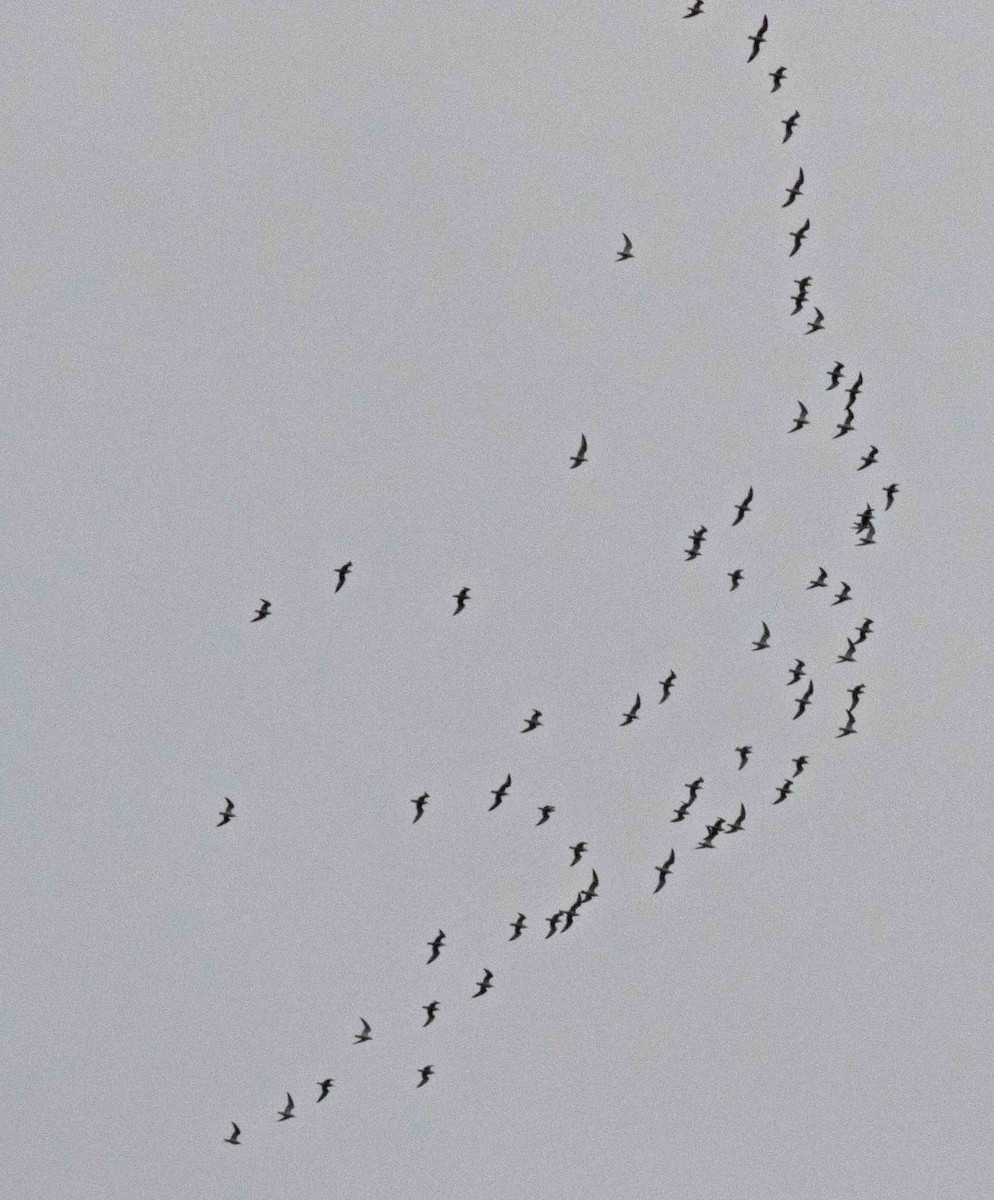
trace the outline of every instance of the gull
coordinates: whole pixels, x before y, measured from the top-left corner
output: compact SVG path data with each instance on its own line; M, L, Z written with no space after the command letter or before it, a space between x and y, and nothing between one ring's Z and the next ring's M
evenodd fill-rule
M781 122L785 127L785 132L782 144L787 142L791 137L794 129L800 118L800 112L796 110L791 116Z
M564 932L571 927L575 918L584 899L584 892L579 892L574 902L566 912L565 916L565 920L560 932Z
M856 643L851 639L846 638L848 647L846 653L837 657L836 663L851 662L855 662L855 655Z
M582 463L586 462L587 441L585 435L581 434L581 442L577 454L571 457L571 470L579 467Z
M663 694L659 702L661 704L665 702L669 697L677 677L676 673L671 669L666 679L659 682L663 689Z
M843 375L844 364L840 362L836 361L834 368L829 372L830 384L826 390L832 390L838 387L839 382Z
M683 19L694 17L701 14L703 10L703 0L694 0L692 5L683 16Z
M715 837L723 830L724 824L724 819L719 817L714 824L706 826L707 832L707 836L698 844L696 848L714 848L713 842Z
M462 612L470 595L470 587L464 586L459 593L454 594L453 597L457 602L457 606L452 615L457 615Z
M806 331L806 335L824 329L824 315L820 309L816 306L814 310L816 315L815 320L809 323Z
M241 1132L239 1127L236 1123L232 1122L232 1134L223 1140L228 1143L234 1145L240 1145L239 1137Z
M861 459L861 464L857 469L858 472L865 469L869 466L874 464L877 460L878 451L876 445L871 445L869 453Z
M804 669L805 665L804 660L796 659L794 667L790 669L791 677L788 682L787 686L791 686L797 683L806 673Z
M794 306L790 315L796 315L802 311L807 299L807 291L803 289L799 289L797 293L790 298L794 301Z
M855 725L855 719L851 710L847 712L847 720L845 725L841 727L836 735L837 738L847 736L856 732Z
M872 506L868 503L865 509L857 515L860 523L852 527L859 531L866 528L871 524L875 511Z
M893 483L882 489L887 497L887 502L885 507L885 511L888 511L892 505L895 494L897 493L899 489L898 484Z
M797 711L792 719L797 720L810 705L813 692L813 682L809 682L808 687L803 695L794 701L799 706Z
M332 1078L328 1078L318 1082L318 1085L321 1089L321 1093L316 1102L319 1103L327 1097L334 1082Z
M799 174L797 179L793 185L789 188L785 189L788 193L788 200L780 207L787 207L793 204L797 197L802 194L801 187L804 181L804 173L802 168L799 168Z
M827 587L828 572L824 567L820 567L818 576L814 580L810 581L805 590L809 590L822 587Z
M599 884L599 878L595 869L592 869L592 878L585 894L585 900L589 901L596 897Z
M753 489L751 485L743 502L736 506L737 515L732 523L733 527L741 522L745 514L751 510L750 507L754 494Z
M587 848L587 843L582 841L568 848L574 853L574 856L570 866L577 865L580 861Z
M735 748L740 757L739 770L741 770L747 763L752 751L752 747L748 745Z
M540 710L535 709L530 717L526 719L526 723L525 728L520 732L525 733L534 730L543 723L539 720L542 715Z
M637 693L635 701L631 709L623 715L622 727L627 725L638 719L638 710L641 704L640 695Z
M556 931L560 917L565 916L565 912L561 910L555 913L550 917L545 918L550 927L549 932L545 935L547 939L553 935Z
M524 913L519 913L515 922L511 923L513 932L511 936L508 940L516 940L520 937L522 932L527 927Z
M851 589L849 584L841 580L842 587L839 593L835 597L831 606L836 606L851 599Z
M338 581L335 590L335 594L341 589L345 582L346 578L351 571L353 562L349 561L342 566L336 569L338 577Z
M802 755L792 760L792 761L795 766L794 778L800 775L809 761L807 755Z
M551 805L540 806L539 810L541 815L539 820L536 824L536 826L546 823L549 819L551 815L555 810L555 806Z
M655 888L653 894L657 893L664 887L667 876L671 873L672 867L675 861L675 850L671 850L670 854L662 866L655 867L658 874L658 880Z
M701 552L698 545L693 548L694 549L686 550L685 549L686 561L690 561L700 556Z
M622 261L626 259L630 259L634 257L632 253L632 243L626 234L622 233L625 243L623 250L617 252L618 256L616 262Z
M860 371L856 380L851 388L846 391L850 398L849 403L850 408L854 403L862 388L863 381L863 377Z
M767 624L764 621L762 627L763 631L760 639L753 642L752 650L761 650L769 647L770 631Z
M430 1077L434 1072L433 1065L429 1064L424 1067L419 1069L419 1072L421 1077L420 1081L416 1086L417 1089L425 1085L428 1081Z
M841 423L836 425L837 433L833 436L833 440L844 436L855 428L853 417L851 411L847 410L845 420Z
M429 797L429 793L424 793L418 797L409 801L416 806L416 814L412 823L416 823L423 816Z
M742 570L738 569L726 574L731 581L730 591L736 590L744 576Z
M796 231L792 231L790 235L794 240L794 246L788 257L794 256L799 250L803 241L805 238L810 227L810 219L806 219L804 223Z
M856 628L859 635L857 641L857 645L863 643L872 631L871 627L873 623L872 619L866 618L861 625Z
M492 811L501 804L504 799L511 784L511 776L509 772L504 782L500 785L498 789L491 790L491 794L495 797L494 801L487 811Z
M255 614L250 623L263 620L270 614L271 605L268 600L262 599L261 602L261 606L258 610L254 610Z
M847 689L847 693L852 697L852 703L849 712L855 709L865 688L865 684L859 684L850 689Z
M290 1119L296 1115L293 1113L294 1103L291 1095L287 1092L287 1102L286 1107L282 1110L278 1110L279 1121Z
M802 402L798 401L800 411L799 416L794 419L794 426L788 431L791 433L798 431L811 422L808 419L808 409Z
M365 1019L360 1018L361 1023L363 1028L361 1033L354 1035L354 1044L358 1044L372 1040L371 1027Z
M871 523L868 529L866 536L860 539L857 545L862 546L875 544L875 530Z
M746 814L745 804L741 804L739 813L734 822L726 827L722 832L731 833L741 831L743 827Z
M428 1005L422 1006L423 1010L427 1013L427 1017L422 1027L426 1027L433 1022L439 1005L439 1001L431 1001Z
M225 797L226 803L225 811L219 812L222 820L217 823L216 827L220 827L231 821L234 817L234 803L229 798Z
M764 35L768 29L768 20L765 14L762 23L758 31L755 35L751 35L748 39L753 43L753 47L747 62L753 61L759 53L760 47L766 40Z
M675 810L675 814L670 823L676 823L684 820L689 809L694 801L694 797L692 796Z
M431 947L432 953L426 965L436 960L439 956L441 948L445 941L445 935L443 931L439 930L435 938L427 944Z
M690 800L693 801L696 797L704 781L703 777L699 777L691 783L683 785L690 791Z
M773 86L771 90L771 94L781 89L782 82L786 75L786 68L781 66L774 72L768 74L773 80Z
M793 788L793 782L791 779L787 779L779 788L777 794L777 799L773 801L774 805L783 802L785 798L789 795Z
M476 998L485 994L492 986L491 981L493 977L493 973L488 969L484 967L484 979L477 983L478 991L474 993L472 998Z

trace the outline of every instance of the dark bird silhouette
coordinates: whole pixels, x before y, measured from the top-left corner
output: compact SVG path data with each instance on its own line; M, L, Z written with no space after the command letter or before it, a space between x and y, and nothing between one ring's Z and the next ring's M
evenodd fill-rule
M869 453L861 458L860 466L856 469L859 471L866 469L867 467L876 463L878 451L876 445L871 445Z
M687 813L694 801L695 797L691 796L690 798L674 810L676 815L672 818L670 823L676 823L685 820Z
M730 591L737 590L741 581L744 577L742 570L738 569L726 574L731 581Z
M439 956L441 947L445 944L445 935L443 931L439 930L435 938L427 944L431 947L432 953L426 965L436 960Z
M429 1064L424 1067L419 1069L420 1081L416 1086L417 1089L425 1085L434 1072L433 1065Z
M422 1006L427 1015L425 1022L423 1023L423 1027L426 1027L433 1022L439 1005L439 1001L431 1001L428 1005Z
M254 610L255 614L250 623L263 620L270 614L271 605L268 600L262 599L260 609Z
M788 200L780 207L787 207L793 204L797 197L803 194L801 188L804 182L804 173L801 167L796 181L790 188L785 189L788 193Z
M234 1145L239 1145L240 1143L239 1139L241 1132L239 1127L236 1123L232 1122L232 1134L223 1140L228 1143Z
M851 599L851 589L849 583L842 581L842 586L840 592L835 597L831 606L836 606Z
M796 110L791 116L781 122L785 127L785 133L782 140L782 144L786 143L791 137L800 117L800 112Z
M234 819L234 802L225 796L226 805L225 809L219 813L221 820L217 823L216 827L220 827Z
M571 457L571 469L575 469L583 463L587 461L586 455L587 447L587 440L583 434L581 434L581 442L577 454Z
M659 702L661 704L665 702L670 696L673 686L677 678L675 671L671 670L665 680L659 682L663 689L663 694Z
M860 539L857 545L862 546L875 544L875 529L871 524L868 528L866 536Z
M640 695L637 693L634 704L630 710L623 714L622 728L627 725L638 719L638 711L641 704Z
M671 873L672 867L675 862L675 850L671 850L670 854L662 866L655 867L658 874L658 880L655 888L653 894L657 893L664 887L667 876Z
M855 728L855 717L851 710L847 712L847 720L844 726L840 727L836 737L838 738L847 736L857 732Z
M832 390L838 387L840 380L843 376L844 365L837 361L833 369L829 372L830 384L826 390Z
M824 567L820 566L818 576L808 584L806 590L828 586L827 582L828 572Z
M703 0L694 0L692 5L683 16L684 19L701 15L703 11Z
M836 425L837 433L833 435L833 440L843 437L855 428L853 416L851 412L847 410L845 420L841 423Z
M540 814L541 814L540 819L536 824L536 826L546 823L549 819L551 815L555 810L555 806L551 805L544 805L539 808Z
M759 29L755 35L751 35L747 40L751 41L753 45L747 62L751 62L757 57L761 45L766 41L765 34L768 29L768 18L764 15L763 21Z
M788 682L787 686L791 686L797 683L806 673L804 669L805 665L804 661L799 659L795 661L795 666L790 669L791 677Z
M794 307L791 311L790 316L798 315L803 309L807 300L807 289L799 287L798 292L790 297L794 302Z
M493 974L490 970L485 968L484 971L484 978L476 984L478 991L473 994L472 998L476 998L483 995L493 986L491 981L493 978Z
M808 687L803 695L794 701L798 706L797 711L792 719L796 720L801 716L810 705L814 689L813 682L809 682Z
M814 310L816 315L815 320L809 323L806 331L806 335L824 329L824 315L820 309L816 306Z
M352 562L348 561L342 566L336 569L338 577L338 581L335 588L335 594L339 591L345 583L346 579L352 568Z
M863 382L863 377L861 372L859 372L857 378L851 388L847 390L849 401L847 407L852 407L862 388Z
M685 551L686 561L690 561L701 555L701 552L698 545L690 549Z
M625 244L623 250L617 252L618 256L615 262L619 262L624 260L633 258L632 247L632 242L624 232L622 236L623 236Z
M773 801L773 805L782 803L791 792L793 788L793 781L788 779L779 787L777 794L777 799Z
M592 869L592 876L591 881L584 895L585 901L589 901L596 897L599 884L599 878L595 869Z
M582 841L581 841L576 844L569 847L574 856L570 864L571 866L576 865L580 862L582 855L587 851L587 843Z
M762 634L760 639L753 642L752 648L754 651L769 648L770 642L770 631L767 624L763 621L762 630Z
M688 784L683 785L689 790L690 796L690 800L693 801L697 796L704 781L703 777L699 777Z
M360 1018L361 1023L363 1028L361 1033L354 1035L354 1044L358 1044L372 1040L371 1027L365 1019Z
M792 760L795 767L794 778L800 775L809 761L807 755L802 755Z
M729 834L736 832L741 831L743 827L746 814L745 804L741 804L739 813L735 820L732 824L726 826L723 832Z
M515 922L511 923L511 927L513 931L512 936L507 940L518 940L526 926L525 914L519 913Z
M560 910L549 917L545 918L546 921L549 925L549 930L545 937L547 939L553 935L557 930L559 919L565 915L564 911Z
M415 823L423 816L429 797L429 793L424 793L418 797L409 801L416 806L416 815L412 822Z
M857 515L858 523L853 526L858 532L863 530L870 526L875 511L872 506L868 503L866 507Z
M887 502L885 507L885 511L888 511L892 505L894 497L897 493L899 489L898 484L893 483L882 489L887 497Z
M581 891L577 896L570 908L566 910L564 923L559 933L564 932L571 927L580 907L584 900L584 893Z
M800 411L799 416L795 418L793 427L788 431L791 433L798 431L810 423L808 419L808 410L802 402L798 401Z
M750 487L744 501L736 507L737 514L732 523L733 527L741 522L745 514L751 510L750 507L754 494L752 486Z
M739 770L741 770L747 763L752 751L752 747L748 745L735 748L740 757Z
M851 639L847 639L847 651L842 655L837 657L836 663L855 662L855 655L856 643Z
M857 706L862 694L865 690L865 684L858 684L846 691L850 695L852 702L849 711L853 711Z
M781 66L774 72L768 74L773 80L773 86L771 90L771 94L779 90L786 75L786 68Z
M287 1104L283 1110L278 1110L279 1121L290 1119L296 1115L293 1111L294 1106L294 1102L291 1095L287 1092Z
M334 1082L332 1078L328 1078L318 1082L318 1086L321 1088L321 1092L316 1102L319 1103L325 1099L329 1093L332 1087Z
M794 256L799 250L810 228L810 219L806 219L804 223L796 231L792 231L790 235L794 240L794 245L788 257Z
M707 833L706 837L697 845L697 848L714 848L713 842L716 836L723 830L724 824L724 819L719 817L712 825L706 825Z
M488 811L492 811L501 804L505 797L512 782L510 772L504 782L496 789L490 791L495 798Z
M857 627L857 632L859 636L857 640L857 645L861 644L869 635L872 631L871 627L873 623L872 619L866 618L861 625Z
M459 593L454 594L453 597L457 601L457 605L453 615L457 615L462 612L465 607L466 603L470 596L470 587L464 586Z
M542 723L540 719L542 715L541 711L536 709L532 713L530 717L526 719L525 728L520 732L525 733L534 730L539 727Z

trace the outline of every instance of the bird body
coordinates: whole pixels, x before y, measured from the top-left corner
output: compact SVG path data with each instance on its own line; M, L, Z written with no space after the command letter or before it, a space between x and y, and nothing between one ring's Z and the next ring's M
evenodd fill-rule
M470 588L465 586L458 592L452 596L457 602L457 606L452 615L457 615L462 612L470 595Z
M741 804L739 813L734 822L726 827L723 831L728 834L741 831L743 827L746 814L745 804Z
M493 973L488 969L484 968L484 979L477 983L478 992L474 993L472 998L476 998L485 994L492 986Z
M775 71L768 74L773 80L773 86L771 89L771 94L781 89L782 82L786 75L786 68L782 66Z
M899 490L898 484L894 483L884 488L883 490L887 498L887 502L885 507L885 511L888 511L891 507L895 496Z
M836 606L840 604L851 600L851 589L849 584L845 581L841 581L842 585L840 592L835 597L831 606Z
M420 1077L421 1075L420 1081L416 1086L416 1088L420 1088L426 1084L431 1076L434 1072L433 1065L429 1064L424 1067L419 1069Z
M809 323L806 331L806 335L824 329L824 315L820 309L816 306L814 310L815 312L815 320Z
M828 373L831 382L826 390L832 390L838 387L840 380L843 376L844 365L837 361L833 369Z
M803 695L794 701L798 706L797 711L792 719L796 720L801 716L810 705L814 689L813 682L809 682L808 687Z
M578 864L587 849L587 843L581 841L569 847L574 856L570 865L573 866Z
M440 950L445 941L445 935L443 931L439 930L435 938L427 944L431 947L432 953L426 965L431 963L439 957Z
M318 1082L318 1086L321 1088L321 1092L316 1102L319 1103L327 1097L334 1082L332 1078L328 1078Z
M526 719L525 728L520 732L526 733L534 730L539 727L542 723L540 719L542 715L540 710L535 709L530 717Z
M747 763L752 752L752 747L748 745L735 748L740 757L739 770L743 769Z
M827 581L828 571L824 568L820 566L818 576L808 584L806 590L828 586Z
M555 811L555 806L551 805L540 806L539 810L541 815L539 820L536 824L536 826L546 823L550 818L551 814Z
M726 574L731 581L730 591L737 590L741 581L744 577L743 573L739 568Z
M335 588L336 594L343 586L349 573L351 572L353 562L349 561L342 566L336 569L338 577L338 581Z
M428 1005L422 1006L423 1010L427 1013L427 1018L423 1024L423 1028L432 1023L435 1018L435 1014L439 1006L439 1001L431 1001Z
M788 256L792 257L798 252L810 228L810 219L806 219L802 225L796 231L792 231L790 235L794 240L793 248Z
M665 680L659 682L663 689L663 694L659 702L661 704L665 702L669 697L671 693L673 685L677 679L675 671L671 670Z
M779 804L789 795L793 788L793 782L791 779L787 779L780 787L777 794L777 799L773 801L773 804Z
M429 797L429 793L424 793L418 797L411 800L411 803L415 805L416 809L416 814L412 823L416 823L423 816Z
M794 778L800 775L803 771L808 761L808 756L802 755L792 760L795 767Z
M223 1140L228 1143L233 1145L237 1145L241 1144L239 1140L241 1132L239 1127L236 1123L232 1122L232 1134Z
M527 927L524 913L519 913L515 922L510 925L513 931L511 937L507 940L516 940L520 937L522 932Z
M874 464L877 460L878 449L875 445L871 445L869 453L861 459L861 463L856 471L861 471Z
M806 674L805 669L805 663L799 659L795 661L795 666L790 669L791 677L788 682L787 686L791 686L795 684Z

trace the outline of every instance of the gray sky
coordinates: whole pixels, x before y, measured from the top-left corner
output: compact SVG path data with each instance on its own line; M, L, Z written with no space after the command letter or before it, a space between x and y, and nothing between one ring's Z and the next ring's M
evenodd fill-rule
M706 2L702 18L680 20L685 5L339 4L63 3L7 9L0 46L3 111L2 601L0 879L5 975L0 1002L0 1170L10 1197L266 1200L273 1196L544 1198L682 1196L711 1200L976 1199L992 1179L989 735L990 199L976 163L989 157L989 5ZM832 441L845 395L823 392L834 359L866 377L853 435ZM593 865L602 888L568 933L546 941L543 917L570 902ZM827 330L809 338L788 311L794 277L810 273ZM704 825L746 803L747 828L709 854L693 850ZM785 681L798 656L816 681L813 709L795 723ZM878 507L878 545L857 549L849 523L868 500ZM819 565L854 589L850 605L804 589ZM834 739L854 683L866 683L855 738ZM876 623L851 667L833 661L864 616ZM812 759L787 803L770 805L798 753ZM696 775L706 784L687 824L668 823ZM744 62L765 6L771 31L757 61ZM708 526L702 559L684 564L688 533ZM649 894L671 846L678 862L663 894ZM787 211L778 206L802 165L805 194ZM754 511L732 531L733 507L752 485ZM788 233L808 216L812 232L793 260ZM429 969L425 944L441 926L449 943ZM514 785L497 813L485 809L508 770ZM483 1000L468 999L486 965L496 985ZM373 1043L352 1048L360 1014L374 1025ZM774 631L769 653L749 651L765 619ZM236 799L237 820L215 830L224 795ZM680 679L665 708L657 682L673 667ZM797 107L803 120L785 147L780 121ZM432 802L416 828L409 799L425 790ZM518 734L532 706L546 714L535 735ZM450 596L465 584L473 598L457 621ZM530 929L511 946L508 925L520 909ZM590 843L582 867L569 868L569 843ZM801 399L813 424L786 436ZM896 479L902 490L886 515L880 488ZM583 431L591 462L567 470ZM349 559L354 573L336 596L334 568ZM424 1031L420 1006L436 998L440 1016ZM789 76L776 96L766 74L783 63ZM288 1089L300 1119L276 1123ZM642 719L618 728L638 691ZM625 230L637 257L614 263ZM854 473L872 442L880 465ZM248 624L262 595L272 618ZM318 1109L316 1080L337 1080ZM756 747L740 774L733 749Z

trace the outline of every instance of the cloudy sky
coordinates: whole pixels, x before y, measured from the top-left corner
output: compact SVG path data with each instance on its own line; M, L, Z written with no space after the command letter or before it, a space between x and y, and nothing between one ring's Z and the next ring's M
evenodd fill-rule
M764 5L707 0L700 18L681 20L686 4L362 3L55 0L7 8L0 37L3 303L0 901L5 967L0 999L0 1169L15 1200L267 1200L276 1195L496 1200L668 1196L721 1200L976 1199L991 1181L992 851L989 812L990 202L978 163L990 157L989 5L764 2L771 26L758 60L745 62ZM824 391L834 360L865 376L853 435L833 441L845 393ZM602 885L568 932L546 940L544 917L569 904L595 867ZM808 337L788 298L806 273L827 328ZM746 828L698 854L704 825L745 803ZM812 709L796 722L786 680L797 657L815 682ZM853 588L848 605L804 586L820 566ZM850 524L867 501L876 506L877 545L858 548ZM837 739L851 685L863 682L856 737ZM852 665L834 662L864 617L875 623ZM798 754L811 760L785 804L771 804ZM669 821L696 776L706 781L686 824ZM689 532L709 528L700 560L683 561ZM650 894L671 847L678 861L663 893ZM449 942L429 968L425 943L442 927ZM795 259L788 233L809 217L812 230ZM734 507L753 486L754 510L733 530ZM490 793L510 771L514 785L492 814ZM431 802L417 827L409 799L427 790ZM544 725L522 739L522 718L537 706ZM797 108L802 120L788 145L779 123ZM679 682L663 707L658 681L673 669ZM511 946L508 925L521 910L529 929ZM801 166L804 196L779 208ZM472 599L456 620L452 595L466 584ZM590 462L567 469L584 432ZM276 1122L289 1090L300 1119ZM812 424L787 435L801 400ZM486 966L494 989L469 999ZM750 651L766 620L772 649ZM374 1041L352 1047L363 1015ZM237 819L215 828L226 795ZM624 230L636 257L616 264ZM641 719L619 727L638 692ZM880 463L855 473L873 443ZM335 567L355 565L337 595ZM249 624L261 596L272 617ZM319 1108L316 1080L336 1081Z

